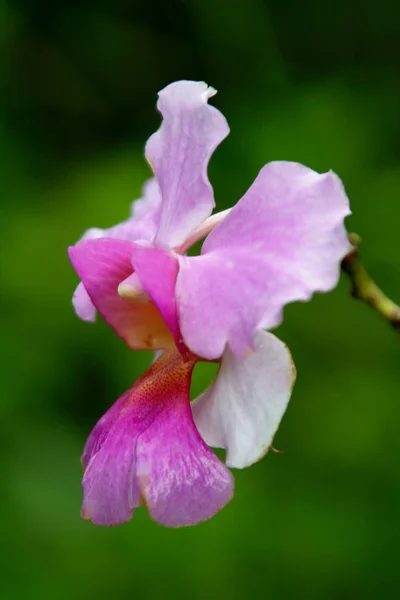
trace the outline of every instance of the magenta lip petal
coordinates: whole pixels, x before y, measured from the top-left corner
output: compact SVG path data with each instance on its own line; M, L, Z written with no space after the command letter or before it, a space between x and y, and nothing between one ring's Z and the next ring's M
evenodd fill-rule
M132 435L132 430L128 422L117 420L104 441L102 447L93 457L88 464L83 479L84 499L81 514L83 518L91 520L96 525L117 525L128 521L132 516L134 508L140 504L139 490L137 484L135 474L135 439Z
M211 518L231 500L233 493L233 476L206 445L195 428L188 404L184 407L175 407L170 411L165 411L140 437L137 450L137 479L152 518L163 526L176 527L193 525Z
M194 524L211 517L231 499L233 492L233 477L227 469L204 443L193 422L189 398L190 379L195 360L185 363L175 349L160 357L138 381L106 414L95 427L86 444L83 462L86 467L83 483L84 493L82 516L100 525L116 525L130 519L134 509L143 500L147 505L152 518L161 524L173 527Z
M171 84L160 92L157 106L163 117L162 123L158 131L151 136L146 145L146 157L151 165L161 189L162 203L159 227L155 240L156 246L176 247L183 243L188 234L204 221L212 212L214 205L213 191L207 175L207 166L213 152L220 143L229 133L229 128L224 117L215 107L208 105L208 99L217 92L202 82L180 81Z
M97 423L91 432L86 442L81 460L82 466L86 469L92 457L100 450L108 435L110 430L118 419L121 410L130 392L127 392L113 404Z

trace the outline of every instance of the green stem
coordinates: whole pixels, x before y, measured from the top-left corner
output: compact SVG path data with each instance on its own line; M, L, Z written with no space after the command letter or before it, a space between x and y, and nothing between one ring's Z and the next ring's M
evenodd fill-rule
M343 260L341 265L342 269L350 278L352 285L351 293L353 297L362 301L369 305L374 310L394 328L400 332L400 307L387 297L379 287L374 282L363 265L360 256L360 248L361 239L356 233L350 233L349 238L352 248Z

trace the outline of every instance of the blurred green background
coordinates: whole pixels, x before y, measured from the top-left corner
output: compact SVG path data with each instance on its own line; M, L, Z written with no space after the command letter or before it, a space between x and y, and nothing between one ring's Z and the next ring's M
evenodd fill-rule
M1 520L1 564L0 591L2 599L102 599L307 598L313 599L396 598L400 596L399 546L400 536L399 339L371 310L349 298L347 280L332 293L288 308L279 335L290 345L299 373L291 404L274 443L285 455L270 455L250 469L236 473L236 493L233 502L212 520L194 528L170 530L151 522L144 509L137 510L133 521L119 528L100 528L79 519L81 495L79 458L87 434L108 406L143 372L151 357L130 351L101 321L94 327L76 319L70 301L77 280L65 251L90 226L106 227L124 219L149 172L143 158L143 144L160 123L155 108L156 92L174 79L202 79L220 90L213 103L225 113L233 132L215 154L209 171L220 210L239 200L263 164L274 159L297 160L321 172L333 168L344 181L354 212L347 225L363 237L365 263L387 293L400 300L399 200L400 196L400 5L396 0L336 2L261 0L79 0L40 1L0 0L1 95L0 106L1 149L2 399L0 406ZM202 371L196 375L195 390L201 389L207 375Z

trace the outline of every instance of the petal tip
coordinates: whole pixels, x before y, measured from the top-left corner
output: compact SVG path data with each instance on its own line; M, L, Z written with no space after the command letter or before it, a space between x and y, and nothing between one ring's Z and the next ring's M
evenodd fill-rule
M91 521L93 519L89 510L86 506L82 506L80 515L83 520L87 520Z
M192 101L196 98L205 102L217 93L216 89L210 86L205 81L181 80L171 83L158 92L159 99L162 101L163 97L179 95L181 98L183 94L188 101Z
M203 94L205 101L214 96L217 94L217 90L213 87L211 86L207 86L207 88L204 92ZM207 85L206 83L205 85Z

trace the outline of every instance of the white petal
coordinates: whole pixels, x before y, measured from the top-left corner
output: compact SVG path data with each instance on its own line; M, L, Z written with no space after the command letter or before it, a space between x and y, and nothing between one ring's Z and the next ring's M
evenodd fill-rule
M271 333L261 331L256 334L254 343L255 351L238 360L228 347L224 352L219 372L211 387L192 404L194 420L202 437L210 446L223 448L227 451L226 462L229 467L242 468L252 465L266 454L285 411L290 398L296 374L289 350L280 340Z

